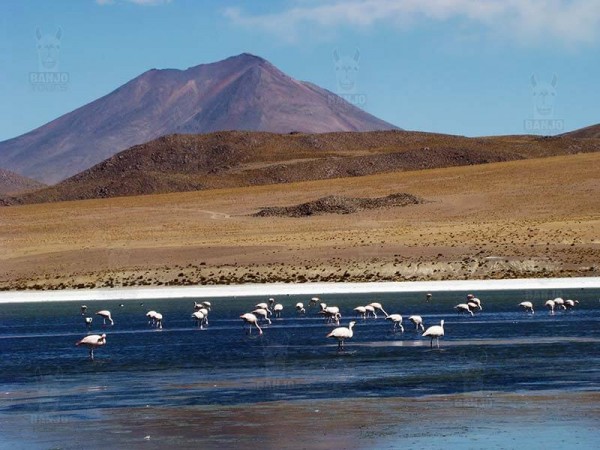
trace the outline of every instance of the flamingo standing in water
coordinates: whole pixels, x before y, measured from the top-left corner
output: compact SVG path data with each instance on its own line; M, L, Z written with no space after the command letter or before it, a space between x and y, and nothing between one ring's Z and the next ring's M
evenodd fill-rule
M474 315L472 311L471 310L469 305L464 303L462 303L457 305L453 308L457 311L458 314L465 313L467 313L471 315L472 316Z
M365 307L366 306L358 306L353 309L356 313L356 315L361 317L364 321L366 319L366 315L367 311Z
M422 317L418 315L413 315L409 317L409 321L411 321L415 326L415 328L418 332L419 328L423 331L425 330Z
M278 303L279 304L275 304L273 308L274 316L278 318L280 318L283 310L283 305Z
M92 325L93 319L92 317L84 317L84 321L88 330L90 330Z
M93 352L95 348L102 346L106 344L106 333L101 335L89 335L85 337L79 341L74 345L79 346L84 346L88 347L89 351L89 357L93 362L94 358Z
M550 299L545 302L544 306L549 309L550 315L554 315L555 313L554 309L555 309L555 301Z
M191 316L195 321L196 319L197 326L198 328L203 329L203 326L206 318L202 311L195 311Z
M424 332L422 336L426 336L430 337L430 346L432 349L433 345L433 340L436 339L437 348L439 348L439 338L443 336L444 336L444 330L443 326L444 324L444 320L441 320L440 325L431 326Z
M381 311L387 318L388 315L386 311L385 311L380 303L376 302L373 302L368 305L369 306L370 306L377 310Z
M102 310L95 313L103 318L103 325L106 325L106 320L108 320L109 321L111 326L114 325L114 322L111 316L111 315L110 311L106 310Z
M534 311L532 302L526 301L523 302L522 302L517 306L519 306L526 311L524 312L529 312L534 315Z
M575 307L580 302L577 300L568 299L564 301L564 305L565 309L569 310Z
M252 313L245 313L240 316L241 319L247 324L249 324L249 329L248 334L251 334L252 326L256 326L259 332L259 336L260 335L264 334L258 323L258 318Z
M305 314L306 310L305 311L304 305L302 302L298 302L295 306L296 310L298 313L299 314Z
M262 308L258 308L252 311L252 312L259 320L266 321L269 325L273 323L272 322L271 319L267 316L269 315L267 310Z
M392 321L393 325L393 332L396 332L396 329L399 327L402 333L404 332L404 328L402 324L402 320L403 320L402 316L399 314L392 314L386 316L386 320L388 320Z
M355 321L351 321L348 327L340 327L336 328L329 333L326 337L330 337L338 339L338 351L342 351L344 348L344 340L353 338L353 328L356 323Z

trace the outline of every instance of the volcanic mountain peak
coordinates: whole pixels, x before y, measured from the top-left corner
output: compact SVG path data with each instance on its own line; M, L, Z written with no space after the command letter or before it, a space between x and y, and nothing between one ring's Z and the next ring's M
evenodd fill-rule
M283 133L298 131L313 133L340 131L367 131L397 128L369 114L328 91L311 84L292 79L263 58L244 53L218 62L191 67L185 70L171 69L152 69L131 80L107 95L77 109L29 133L0 143L0 166L47 183L55 183L84 170L127 148L171 133L202 133L225 130L244 130Z

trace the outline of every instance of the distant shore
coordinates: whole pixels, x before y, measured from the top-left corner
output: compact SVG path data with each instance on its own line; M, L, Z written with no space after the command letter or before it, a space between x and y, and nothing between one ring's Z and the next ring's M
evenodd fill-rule
M309 283L276 283L180 287L154 287L99 289L71 289L56 291L8 291L0 292L0 304L34 302L58 301L127 300L143 299L235 297L257 296L312 295L363 293L464 291L514 290L535 289L600 289L600 277L580 277L578 278L547 278L492 280L470 280L360 283L329 283L325 282Z

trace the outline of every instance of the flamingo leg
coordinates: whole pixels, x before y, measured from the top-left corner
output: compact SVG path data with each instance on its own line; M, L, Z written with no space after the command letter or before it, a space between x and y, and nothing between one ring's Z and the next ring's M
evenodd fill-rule
M93 347L91 347L89 353L90 360L92 360L93 362L94 358L93 351Z

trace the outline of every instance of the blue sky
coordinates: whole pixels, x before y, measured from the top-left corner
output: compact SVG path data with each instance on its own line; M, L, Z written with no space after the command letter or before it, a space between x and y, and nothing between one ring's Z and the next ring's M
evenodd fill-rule
M333 52L349 60L358 52L353 90L365 110L404 129L471 135L524 134L527 119L535 119L535 101L531 77L536 74L536 87L549 86L553 101L548 114L567 131L599 122L600 88L600 2L593 0L266 0L262 1L122 0L33 1L3 0L0 4L0 141L20 135L106 94L150 68L185 68L245 52L262 56L294 78L310 81L330 90L344 94L337 80ZM46 70L38 52L38 35L47 40L59 36L60 48L54 59L57 64L52 70L69 76L61 91L37 91L32 87L30 75Z

